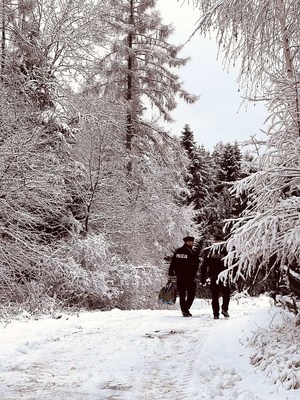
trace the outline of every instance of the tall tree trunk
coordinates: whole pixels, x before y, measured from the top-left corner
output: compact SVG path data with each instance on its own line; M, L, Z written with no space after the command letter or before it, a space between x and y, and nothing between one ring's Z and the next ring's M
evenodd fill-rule
M2 0L2 9L1 28L1 73L0 71L1 80L5 79L4 78L5 59L6 38L5 25L5 0Z
M128 34L127 41L127 45L129 50L128 55L128 59L127 64L128 68L127 79L127 93L126 97L127 103L127 114L126 135L126 147L129 153L132 149L133 127L133 106L134 108L133 101L133 57L132 53L133 41L133 31L131 30ZM130 0L130 10L129 23L133 29L134 19L134 10L133 1L135 0ZM127 166L128 172L132 172L132 161L130 160Z
M132 144L133 131L133 127L132 122L133 122L132 109L132 102L133 98L132 89L132 71L133 65L132 55L129 55L128 60L128 64L127 85L127 94L126 99L128 104L127 105L127 127L126 146L128 150L131 150ZM132 33L129 33L128 38L128 43L130 50L132 47Z
M293 64L293 58L290 49L289 39L287 29L285 10L285 4L284 0L277 0L277 13L280 25L281 35L286 67L287 77L292 81L294 81L295 89L295 108L297 117L295 122L296 122L298 129L298 135L300 138L300 118L299 101L298 80L296 79L295 72Z
M277 10L281 33L283 48L285 58L286 68L287 75L289 79L293 79L294 77L294 70L293 66L291 53L290 51L289 38L287 32L285 9L285 7L284 0L277 0Z

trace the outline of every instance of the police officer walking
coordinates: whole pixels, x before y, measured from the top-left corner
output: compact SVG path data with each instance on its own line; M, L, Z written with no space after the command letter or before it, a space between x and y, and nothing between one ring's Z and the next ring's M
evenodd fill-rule
M193 249L194 241L194 237L188 236L183 238L184 244L183 246L175 250L174 254L171 261L169 269L169 275L170 279L177 278L177 288L179 293L180 305L181 310L184 317L191 317L192 315L189 310L193 303L195 297L196 291L196 284L195 279L198 268L198 257L197 253Z
M219 280L219 274L226 269L224 263L223 258L226 254L226 251L221 249L219 252L211 250L212 251L206 251L205 256L203 262L201 266L201 284L210 283L210 288L212 296L212 307L214 319L219 319L220 309L219 298L222 297L221 313L225 318L229 318L228 310L230 299L230 284L228 279L224 282L221 280Z

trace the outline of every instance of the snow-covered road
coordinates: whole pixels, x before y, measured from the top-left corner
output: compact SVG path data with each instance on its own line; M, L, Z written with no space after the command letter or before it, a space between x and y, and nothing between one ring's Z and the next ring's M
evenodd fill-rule
M210 307L205 301L197 300L192 308L193 318L183 318L177 310L154 310L95 312L83 313L78 316L64 316L58 320L45 318L37 321L13 322L0 331L1 344L0 377L0 400L192 400L295 400L300 398L300 391L277 391L262 374L249 364L251 349L242 345L243 337L250 335L259 318L261 321L270 305L266 298L231 301L231 319L212 320Z

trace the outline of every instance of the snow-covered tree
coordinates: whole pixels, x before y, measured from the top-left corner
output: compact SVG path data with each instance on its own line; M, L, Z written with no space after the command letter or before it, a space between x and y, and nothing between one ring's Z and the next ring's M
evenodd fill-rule
M37 288L43 287L43 291L47 290L40 281L41 275L49 273L46 261L57 247L59 242L63 243L68 238L77 231L77 222L69 208L72 201L66 180L67 176L67 171L71 166L72 162L67 153L68 145L62 140L60 132L52 128L49 132L49 124L43 125L40 120L34 108L18 93L2 82L0 86L1 93L0 102L0 161L1 166L0 195L0 226L1 242L0 246L1 278L0 290L2 303L29 301L31 295L37 292Z
M209 152L205 150L204 146L198 146L194 139L194 135L189 126L186 124L181 134L181 145L187 154L189 162L188 165L188 172L186 178L185 177L189 191L185 197L185 202L188 204L192 204L196 212L196 219L202 236L206 230L210 220L211 208L213 201L214 175L212 167L212 161Z
M185 151L189 159L188 173L186 179L187 184L190 192L187 196L186 200L187 204L193 203L196 210L199 210L201 206L201 200L203 206L203 196L201 196L201 193L204 188L202 182L202 172L200 169L200 161L198 156L197 147L196 143L194 139L194 135L189 126L190 125L185 125L183 130L181 133L181 145Z
M233 145L231 143L227 143L223 146L222 151L217 154L217 150L213 152L213 156L215 159L218 169L217 177L220 181L225 182L230 182L238 180L240 177L241 163L242 155L237 143L236 141Z
M56 276L48 263L51 253L59 248L64 248L71 237L77 235L80 229L78 217L74 211L74 201L78 196L74 183L73 162L70 149L74 141L74 130L70 125L63 110L61 99L62 89L61 85L63 74L76 65L71 60L79 49L84 49L83 41L87 40L80 34L81 42L74 41L76 30L75 15L79 26L78 6L82 3L73 1L54 2L45 0L36 1L19 1L17 5L6 1L2 2L2 27L1 114L0 126L1 138L1 228L2 242L0 259L3 266L1 274L3 285L0 291L14 294L10 300L26 301L34 287L32 282L46 294L45 282L41 277L48 273ZM57 270L61 270L61 265L56 261ZM67 17L73 15L71 24Z
M90 81L98 83L98 87L103 88L104 93L112 95L119 99L123 99L127 109L126 122L126 146L131 159L130 152L138 142L138 137L142 135L151 135L152 131L157 129L151 122L147 121L146 110L150 107L157 111L160 116L167 121L171 120L170 112L176 107L176 95L191 103L195 102L197 97L188 93L183 87L182 83L174 71L177 68L186 65L187 59L179 57L181 46L171 45L168 40L173 30L171 26L163 24L160 14L155 8L156 0L111 0L111 10L107 17L108 22L114 31L114 37L111 42L107 44L108 49L101 63L96 65ZM130 170L134 167L131 160L128 165ZM147 128L152 125L152 129Z
M176 150L177 143L152 119L150 120L146 108L153 107L163 119L170 120L170 111L176 107L176 95L190 102L194 102L196 98L185 91L173 69L185 65L187 60L178 56L181 47L169 44L168 39L172 31L171 27L163 24L160 15L155 9L156 2L147 0L112 0L108 2L111 6L103 20L111 30L111 38L106 41L106 50L102 55L102 61L94 63L86 80L83 92L91 99L94 95L92 103L93 114L84 119L85 124L96 116L97 128L93 130L94 140L100 142L103 156L109 134L113 149L110 167L106 161L106 168L110 169L109 177L111 186L115 186L115 194L111 191L107 196L113 206L111 211L103 208L98 202L100 191L96 190L89 222L91 227L96 225L91 222L98 213L105 215L106 231L120 254L127 260L158 260L166 250L165 247L176 242L178 236L191 229L193 212L191 207L182 205L179 199L186 188L181 176L184 172L184 157L180 149ZM117 117L113 116L108 107L114 107L120 111ZM109 126L103 123L104 116L112 121ZM114 222L118 225L110 233L108 228ZM92 134L84 127L86 139ZM139 250L136 251L135 240L139 238ZM118 169L112 166L118 159ZM99 112L94 111L98 100ZM102 109L105 104L107 105L105 115ZM106 195L102 192L102 202ZM116 212L117 204L121 205Z
M258 100L265 99L270 112L267 149L260 161L260 170L242 181L235 186L236 195L247 193L248 206L243 215L233 223L232 236L227 244L229 252L228 263L237 264L239 276L255 275L263 269L268 277L275 268L292 269L294 274L299 277L300 233L299 215L300 199L299 191L300 173L300 150L299 77L300 54L299 50L300 20L297 1L287 0L245 2L241 0L225 0L216 5L215 1L194 0L194 4L198 6L201 11L198 30L205 35L214 28L217 33L217 40L227 62L233 65L237 60L241 63L240 76L241 87L247 97Z
M67 82L78 86L88 72L91 62L100 57L100 51L107 34L107 28L101 16L107 10L105 1L101 2L101 7L92 0L64 0L60 1L52 0L43 0L21 1L14 3L4 0L0 12L2 19L2 79L13 71L15 75L15 82L28 98L40 103L40 107L47 107L49 102L48 96L59 93L59 98L62 97L63 87ZM53 85L54 77L60 85Z
M223 231L225 220L235 215L239 215L240 211L240 200L232 198L230 194L230 189L236 180L238 180L241 176L242 155L237 143L232 144L228 142L229 143L218 142L214 148L212 153L213 171L213 178L214 184L213 189L212 204L213 204L209 230L213 238L223 238L229 233Z
M76 99L76 109L80 111L79 131L77 135L76 152L76 159L81 166L77 181L79 197L78 204L82 214L82 229L91 234L103 234L110 245L111 251L119 255L123 261L139 264L144 262L159 264L165 254L169 254L169 249L174 247L178 237L193 229L193 222L194 212L192 206L183 206L181 199L185 190L184 176L186 159L177 142L171 138L167 142L157 133L155 143L149 144L146 137L140 141L140 150L143 156L136 160L137 166L134 175L134 179L129 179L126 167L127 159L127 153L124 144L125 131L124 126L124 117L126 110L122 103L112 109L106 98L100 101L97 97L84 95L80 101L78 95ZM128 180L132 189L128 192Z

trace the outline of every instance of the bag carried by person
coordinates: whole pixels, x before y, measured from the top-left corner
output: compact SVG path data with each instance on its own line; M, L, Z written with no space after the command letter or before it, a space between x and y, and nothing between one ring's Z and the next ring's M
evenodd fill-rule
M165 286L160 290L158 298L159 303L168 304L166 305L175 304L177 295L177 288L176 283L175 283L170 280L169 280Z

